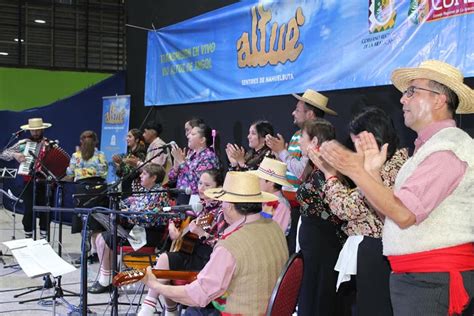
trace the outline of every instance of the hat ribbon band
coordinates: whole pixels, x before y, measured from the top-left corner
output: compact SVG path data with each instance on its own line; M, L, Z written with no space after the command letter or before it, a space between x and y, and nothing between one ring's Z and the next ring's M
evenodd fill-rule
M261 193L255 194L241 194L228 191L224 190L222 190L220 191L215 193L214 199L215 198L219 198L226 194L238 196L245 197L261 196Z
M286 180L286 176L282 176L276 173L274 170L270 169L264 169L261 167L260 166L258 170L265 174L282 180Z

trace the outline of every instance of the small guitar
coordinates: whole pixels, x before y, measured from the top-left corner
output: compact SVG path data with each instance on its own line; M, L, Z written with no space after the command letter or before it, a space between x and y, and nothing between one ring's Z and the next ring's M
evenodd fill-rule
M183 271L167 270L151 269L156 278L162 279L175 280L182 280L191 282L195 280L199 272L193 271ZM141 280L146 274L146 270L140 270L134 269L127 271L118 273L113 279L112 284L117 287L119 287L137 282Z
M172 242L172 244L170 248L170 252L182 252L188 254L192 254L195 244L198 238L195 234L191 233L189 228L189 224L191 220L189 216L188 218L181 223L180 228L180 233L178 238ZM204 215L197 218L195 223L203 229L208 229L212 223L214 216L212 213L209 213Z

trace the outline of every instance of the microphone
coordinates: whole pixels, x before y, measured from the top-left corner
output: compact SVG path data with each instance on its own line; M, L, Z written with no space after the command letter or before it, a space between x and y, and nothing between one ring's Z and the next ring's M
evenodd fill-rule
M183 193L187 195L191 195L192 193L192 192L191 188L188 187L183 189L175 188L166 189L164 190L170 193Z
M157 189L149 191L150 192L158 192L177 193L183 193L187 195L191 195L192 193L192 192L191 188L187 187L188 188L181 188L183 189L175 188L165 188ZM135 192L138 193L146 193L144 192Z
M59 140L55 139L57 140L48 140L47 144L49 145L47 146L53 147L55 148L59 146Z
M193 203L195 204L185 205L179 205L167 207L163 207L163 212L164 212L176 211L183 212L191 210L195 213L198 213L202 211L203 209L203 205L200 203Z
M170 149L174 146L177 146L177 143L175 141L171 141L171 142L165 144L154 149L151 150L161 150Z
M8 189L8 197L13 200L16 201L20 202L18 203L23 203L23 200L17 197L12 193L10 189Z
M11 134L13 136L17 137L23 133L24 132L26 131L22 129L19 130Z

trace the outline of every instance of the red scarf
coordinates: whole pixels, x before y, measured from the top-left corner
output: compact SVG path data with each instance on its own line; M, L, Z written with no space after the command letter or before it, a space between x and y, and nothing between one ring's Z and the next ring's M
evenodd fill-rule
M449 282L449 315L457 314L461 314L464 308L469 301L469 297L464 287L462 276L460 272L465 271L474 270L474 243L467 243L462 245L438 249L411 254L406 255L388 256L392 269L394 273L418 273L441 272L449 272L450 279Z

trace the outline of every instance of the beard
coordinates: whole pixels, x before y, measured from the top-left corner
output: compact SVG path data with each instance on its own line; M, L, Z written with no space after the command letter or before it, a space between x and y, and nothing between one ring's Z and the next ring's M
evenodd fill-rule
M34 141L39 141L43 139L43 135L44 135L42 131L41 133L35 134L33 136L33 133L30 137L31 140Z

